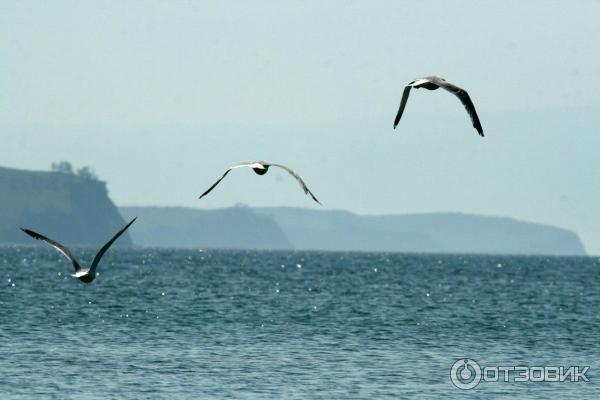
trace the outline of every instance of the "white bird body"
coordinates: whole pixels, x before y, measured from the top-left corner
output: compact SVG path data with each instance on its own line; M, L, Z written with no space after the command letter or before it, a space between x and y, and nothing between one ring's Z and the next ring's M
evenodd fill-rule
M89 274L90 270L91 269L82 269L76 272L77 273L70 275L77 278L80 278L84 276Z
M417 88L423 87L421 86L428 83L431 81L427 78L419 78L421 79L417 79L409 83L408 86L411 86ZM425 87L431 90L434 90L438 88L440 86L433 87L429 86L431 87Z
M248 164L243 164L237 165L231 168L251 167L249 168L256 169L268 169L268 164L266 167L265 165L258 162L254 162L256 163Z
M96 275L95 269L93 272L90 267L89 269L82 269L74 274L70 275L77 278L83 282L88 283L90 283L95 279Z

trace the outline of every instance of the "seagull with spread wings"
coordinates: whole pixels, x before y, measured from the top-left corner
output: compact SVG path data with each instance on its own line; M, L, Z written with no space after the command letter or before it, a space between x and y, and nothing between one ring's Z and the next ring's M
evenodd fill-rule
M251 168L256 174L261 175L266 174L270 166L282 168L294 177L299 183L305 193L311 196L314 201L321 204L317 198L314 195L308 188L300 176L296 172L289 168L283 165L265 162L266 161L258 161L251 163L243 163L237 164L227 169L225 173L207 190L203 194L199 196L199 200L206 195L214 189L227 175L231 170L239 168Z
M467 91L446 81L445 79L435 76L429 76L414 80L405 86L399 108L394 123L394 129L396 128L401 118L405 108L411 88L424 88L430 90L435 90L441 87L457 96L466 109L471 119L473 126L482 137L484 136L483 129L475 109L475 107L468 94Z
M71 275L88 284L96 278L96 269L101 259L105 253L110 247L133 223L137 218L137 217L132 220L123 228L112 237L98 252L94 258L90 267L88 268L82 268L78 261L71 253L68 248L57 242L31 230L22 228L20 229L35 239L43 241L51 245L71 262L75 270L75 274Z

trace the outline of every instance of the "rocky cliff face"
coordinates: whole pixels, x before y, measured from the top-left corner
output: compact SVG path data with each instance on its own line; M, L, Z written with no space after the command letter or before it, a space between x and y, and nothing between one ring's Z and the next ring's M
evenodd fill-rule
M67 245L81 245L100 246L126 223L110 199L104 182L81 177L76 175L53 172L27 171L0 167L0 244L31 244L36 243L18 228L25 227L41 233ZM127 232L114 245L121 246L133 244Z

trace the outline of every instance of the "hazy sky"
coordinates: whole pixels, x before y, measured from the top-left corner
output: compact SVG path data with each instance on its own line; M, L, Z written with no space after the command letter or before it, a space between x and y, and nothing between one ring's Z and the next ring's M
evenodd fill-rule
M574 229L580 234L589 253L600 254L600 14L600 1L557 2L549 1L404 2L396 1L218 1L36 2L4 0L0 2L0 166L46 170L54 160L69 160L77 167L90 164L107 184L112 198L118 205L175 205L214 208L241 203L258 206L282 205L316 207L291 179L279 171L259 178L250 171L235 171L211 195L199 202L196 198L233 162L265 159L295 167L326 207L370 214L451 211L507 216ZM468 89L477 107L487 137L479 139L459 101L447 92L414 90L397 131L391 129L404 84L414 78L434 73Z

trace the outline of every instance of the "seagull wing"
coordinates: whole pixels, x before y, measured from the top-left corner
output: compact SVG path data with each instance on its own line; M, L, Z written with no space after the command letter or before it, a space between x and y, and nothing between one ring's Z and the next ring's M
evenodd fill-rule
M199 196L199 200L200 199L212 191L227 175L232 169L240 168L244 167L248 167L252 168L256 163L241 163L233 166L226 170L224 174L207 190L201 195Z
M111 246L129 227L131 225L136 221L137 217L135 217L124 227L111 238L98 252L94 258L90 267L90 274L96 269L98 265L100 260L105 253Z
M285 166L278 164L269 164L269 165L281 168L285 170L295 178L300 184L305 193L305 194L309 194L315 202L322 205L320 202L308 188L302 179L296 172L289 168Z
M400 105L394 123L394 129L395 129L399 122L404 111L409 95L412 86L407 85L404 89Z
M28 229L21 228L21 230L27 234L35 239L43 241L51 245L52 246L70 261L75 269L75 273L81 270L81 266L76 259L70 252L67 248L59 243L40 234L35 232Z
M474 128L476 129L480 136L484 137L483 129L475 109L475 107L468 94L467 91L444 80L437 80L434 82L441 87L457 96L466 109L471 119Z

